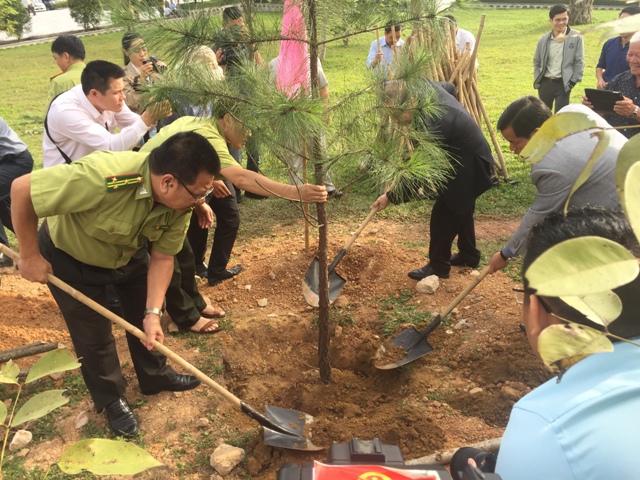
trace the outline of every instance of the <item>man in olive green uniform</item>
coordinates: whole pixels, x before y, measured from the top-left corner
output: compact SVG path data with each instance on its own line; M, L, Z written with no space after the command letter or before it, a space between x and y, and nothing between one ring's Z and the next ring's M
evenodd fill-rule
M164 339L160 322L161 309L173 269L173 256L181 249L193 206L202 202L211 190L214 177L219 171L219 160L211 145L201 135L186 133L173 136L150 153L98 151L72 163L34 172L15 180L12 190L12 213L15 219L14 226L20 249L19 269L22 276L29 280L44 283L51 272L90 298L104 304L104 285L113 284L121 300L125 319L146 333L147 341L143 343L127 332L128 345L142 393L148 395L166 391L180 391L194 388L200 383L195 377L176 374L166 363L166 357L152 350L154 340L160 342ZM118 435L133 436L138 433L138 422L128 406L125 396L126 383L122 375L109 321L56 287L48 285L65 318L77 355L81 360L83 377L98 411L105 409L110 426ZM46 218L43 226L37 231L38 218ZM147 242L152 245L150 259L147 253Z
M216 263L221 264L224 269L231 253L239 222L237 205L230 190L232 184L240 189L265 196L276 196L307 202L325 202L327 198L326 187L309 184L302 185L298 187L274 181L256 172L244 168L235 161L228 151L228 145L234 148L241 149L250 133L232 115L220 113L218 119L203 119L195 117L183 117L166 126L145 144L141 152L151 150L171 136L179 132L195 132L205 137L218 154L221 165L221 170L214 183L214 189L208 202L216 217L217 224L209 264ZM167 295L167 310L176 324L182 329L189 329L202 333L211 333L217 326L197 318L205 303L197 289L195 278L194 255L187 241L185 247L176 257L174 276ZM195 236L195 242L206 246L208 230L197 226L209 225L210 221L194 216L191 221L189 241ZM235 225L230 234L226 231L228 220ZM237 225L233 220L237 214ZM213 260L217 256L221 260Z
M56 38L52 44L51 49L53 57L61 72L51 77L50 82L50 100L81 83L81 76L85 66L85 49L81 39L73 35L64 34Z

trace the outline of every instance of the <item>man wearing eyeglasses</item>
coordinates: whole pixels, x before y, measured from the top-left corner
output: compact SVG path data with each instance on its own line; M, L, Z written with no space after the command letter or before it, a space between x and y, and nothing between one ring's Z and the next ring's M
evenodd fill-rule
M367 56L366 65L368 69L379 67L386 69L388 64L392 69L404 43L401 37L402 25L398 25L393 21L389 21L385 26L385 34L383 38L379 40L379 48L378 45L378 39L374 40L371 44L368 57Z
M164 338L160 320L164 297L173 272L174 256L182 247L192 208L203 201L212 188L215 176L220 170L220 159L207 140L193 132L174 135L150 153L97 151L72 163L37 171L15 180L12 189L12 211L20 252L19 270L24 279L47 284L48 273L52 273L88 297L104 303L105 285L113 285L122 303L123 315L126 320L146 333L147 341L143 343L127 332L128 346L142 394L151 395L164 391L184 391L197 387L200 383L194 376L178 374L166 364L166 357L152 350L155 341L162 343ZM48 284L67 324L76 353L82 364L81 371L98 412L105 410L110 427L118 436L133 437L138 434L138 421L128 406L125 396L126 383L121 371L110 321L53 285ZM38 218L46 218L38 232ZM148 242L152 247L148 255Z

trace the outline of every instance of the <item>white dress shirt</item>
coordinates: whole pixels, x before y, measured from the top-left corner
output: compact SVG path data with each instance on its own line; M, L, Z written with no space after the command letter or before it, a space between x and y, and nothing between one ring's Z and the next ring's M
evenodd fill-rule
M125 105L120 112L106 111L100 112L93 106L84 93L81 85L77 85L54 100L48 112L47 121L49 133L55 144L49 138L45 131L43 138L43 164L44 168L66 163L56 145L72 160L77 160L97 150L124 151L132 149L154 125L147 126L139 115L135 114ZM114 134L116 127L120 129L120 133Z
M456 35L456 49L463 53L466 51L466 44L469 43L469 55L471 55L473 51L475 44L475 38L471 32L458 28Z

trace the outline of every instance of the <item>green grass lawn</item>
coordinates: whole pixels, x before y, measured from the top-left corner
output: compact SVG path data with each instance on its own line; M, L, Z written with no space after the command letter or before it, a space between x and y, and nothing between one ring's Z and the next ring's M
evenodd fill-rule
M486 18L479 49L479 87L493 126L508 103L523 95L537 94L533 87L533 55L538 38L550 29L546 9L495 10L467 7L454 12L460 26L476 34L483 13ZM0 114L28 145L35 159L37 168L41 166L43 118L48 104L48 87L49 77L59 72L50 52L50 43L0 50L0 83L3 91ZM370 42L375 39L375 33L352 37L346 48L341 41L330 45L323 65L330 84L331 95L334 100L365 82L365 62ZM479 213L516 218L522 215L532 200L535 191L528 178L529 166L509 152L507 144L498 133L510 176L520 182L516 185L502 185L479 198L477 209ZM252 222L243 222L247 233L263 231L265 221L297 215L293 207L283 212L284 201L270 201L260 205L256 202L245 202L242 213L251 216ZM83 37L88 60L103 59L122 64L120 45L121 31ZM332 202L330 208L333 215L361 215L377 195L364 186L356 184L342 202ZM595 87L595 68L601 48L599 34L590 34L585 39L586 64L584 80L572 92L572 102L579 102L585 87ZM401 221L424 216L429 210L430 202L416 202L391 209L385 214ZM283 167L267 157L263 163L264 172L277 179L287 181ZM356 172L348 168L334 172L334 181L339 187L351 182ZM600 23L617 17L617 11L594 11L594 21ZM277 54L277 45L264 45L261 50L267 62ZM268 21L277 21L276 14L266 14Z

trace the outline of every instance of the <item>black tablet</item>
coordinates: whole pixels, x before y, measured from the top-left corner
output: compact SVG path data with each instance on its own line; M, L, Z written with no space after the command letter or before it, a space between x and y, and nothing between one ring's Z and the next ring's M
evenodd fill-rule
M592 104L595 111L602 112L613 112L613 108L617 101L623 100L623 95L619 92L615 91L601 90L590 88L585 88L585 94L588 101Z

